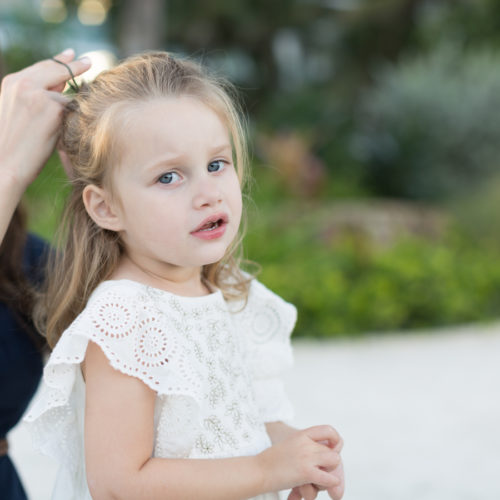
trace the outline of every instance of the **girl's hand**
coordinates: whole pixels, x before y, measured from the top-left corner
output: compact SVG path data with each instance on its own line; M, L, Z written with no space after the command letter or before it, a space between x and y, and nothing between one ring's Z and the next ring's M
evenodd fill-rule
M338 484L330 488L324 488L317 485L313 485L318 491L323 490L327 490L329 495L332 500L339 500L343 497L345 485L344 478L344 473L342 460L340 460L339 464L333 468L324 470L335 476L338 480ZM343 441L341 437L332 449L340 454L343 448ZM332 446L327 442L323 442L321 443L327 446Z
M330 426L324 425L309 428L295 433L264 451L257 456L266 482L266 491L275 491L305 485L310 483L329 490L340 485L339 477L326 471L333 470L340 464L340 456L334 447L342 440L337 432ZM320 444L325 441L328 445Z
M326 490L332 500L341 500L344 493L344 474L342 462L340 458L339 464L332 468L324 468L325 471L335 476L338 480L338 484L330 488L326 488L315 484L306 484L293 488L288 497L288 500L314 500L316 497L319 491ZM340 454L343 447L343 440L340 438L333 448L333 450ZM327 442L322 442L320 443L326 446L332 446Z
M288 500L298 500L303 499L308 500L316 498L318 491L327 490L330 496L334 500L340 500L344 493L344 474L341 459L336 466L322 469L335 476L338 480L338 484L330 488L326 488L316 484L304 484L294 487L289 495ZM267 422L266 429L274 445L275 444L281 442L287 438L294 435L300 431L281 422ZM343 448L343 439L337 434L337 441L325 440L318 441L319 444L331 448L340 455Z
M318 488L311 484L305 484L307 485L298 486L292 489L289 495L287 500L312 500L316 499L318 492Z
M0 98L0 171L2 178L13 182L21 194L36 177L53 151L58 140L64 105L70 100L61 94L66 81L70 79L69 71L62 65L48 59L32 65L18 72L7 75L2 79ZM68 64L75 75L79 75L90 68L90 59L73 60L75 55L71 48L54 57Z
M327 489L329 495L332 500L339 500L343 497L345 485L344 480L344 476L343 465L341 461L339 464L331 473L338 478L340 484Z

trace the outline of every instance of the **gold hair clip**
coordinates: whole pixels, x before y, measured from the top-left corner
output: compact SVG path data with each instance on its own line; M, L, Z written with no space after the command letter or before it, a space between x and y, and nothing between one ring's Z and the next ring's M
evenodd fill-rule
M72 90L76 93L80 90L74 76L73 72L68 64L55 58L56 57L50 57L53 61L65 66L69 73L72 81L67 80L69 81L67 83Z

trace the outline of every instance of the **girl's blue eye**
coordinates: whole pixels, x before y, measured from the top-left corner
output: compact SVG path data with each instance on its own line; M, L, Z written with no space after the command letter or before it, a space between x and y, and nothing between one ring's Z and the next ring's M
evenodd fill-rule
M223 169L225 166L226 162L222 160L217 160L210 163L209 163L208 167L208 171L211 172L217 172L223 170Z
M180 175L174 172L169 172L164 174L157 180L161 183L166 184L172 184L176 179L177 181L176 177L178 178L179 176Z

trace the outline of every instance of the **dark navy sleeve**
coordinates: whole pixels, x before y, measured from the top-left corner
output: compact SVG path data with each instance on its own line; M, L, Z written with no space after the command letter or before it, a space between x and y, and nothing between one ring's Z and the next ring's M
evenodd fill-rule
M20 419L37 388L42 373L43 365L42 354L13 312L5 304L0 302L0 439L4 439L7 433ZM27 239L23 260L23 267L27 277L33 284L38 284L42 281L44 267L49 249L48 244L38 237L30 234ZM10 500L24 499L23 490L16 473L8 456L2 456L0 460L0 485L1 497Z

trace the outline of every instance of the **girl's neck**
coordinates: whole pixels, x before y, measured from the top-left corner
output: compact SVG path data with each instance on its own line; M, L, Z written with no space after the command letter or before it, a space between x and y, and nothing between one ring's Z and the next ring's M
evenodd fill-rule
M160 274L144 268L125 255L121 262L111 276L111 280L127 279L170 292L177 295L190 296L201 296L209 294L213 292L202 277L201 268L181 268L172 266L168 273L165 272Z

